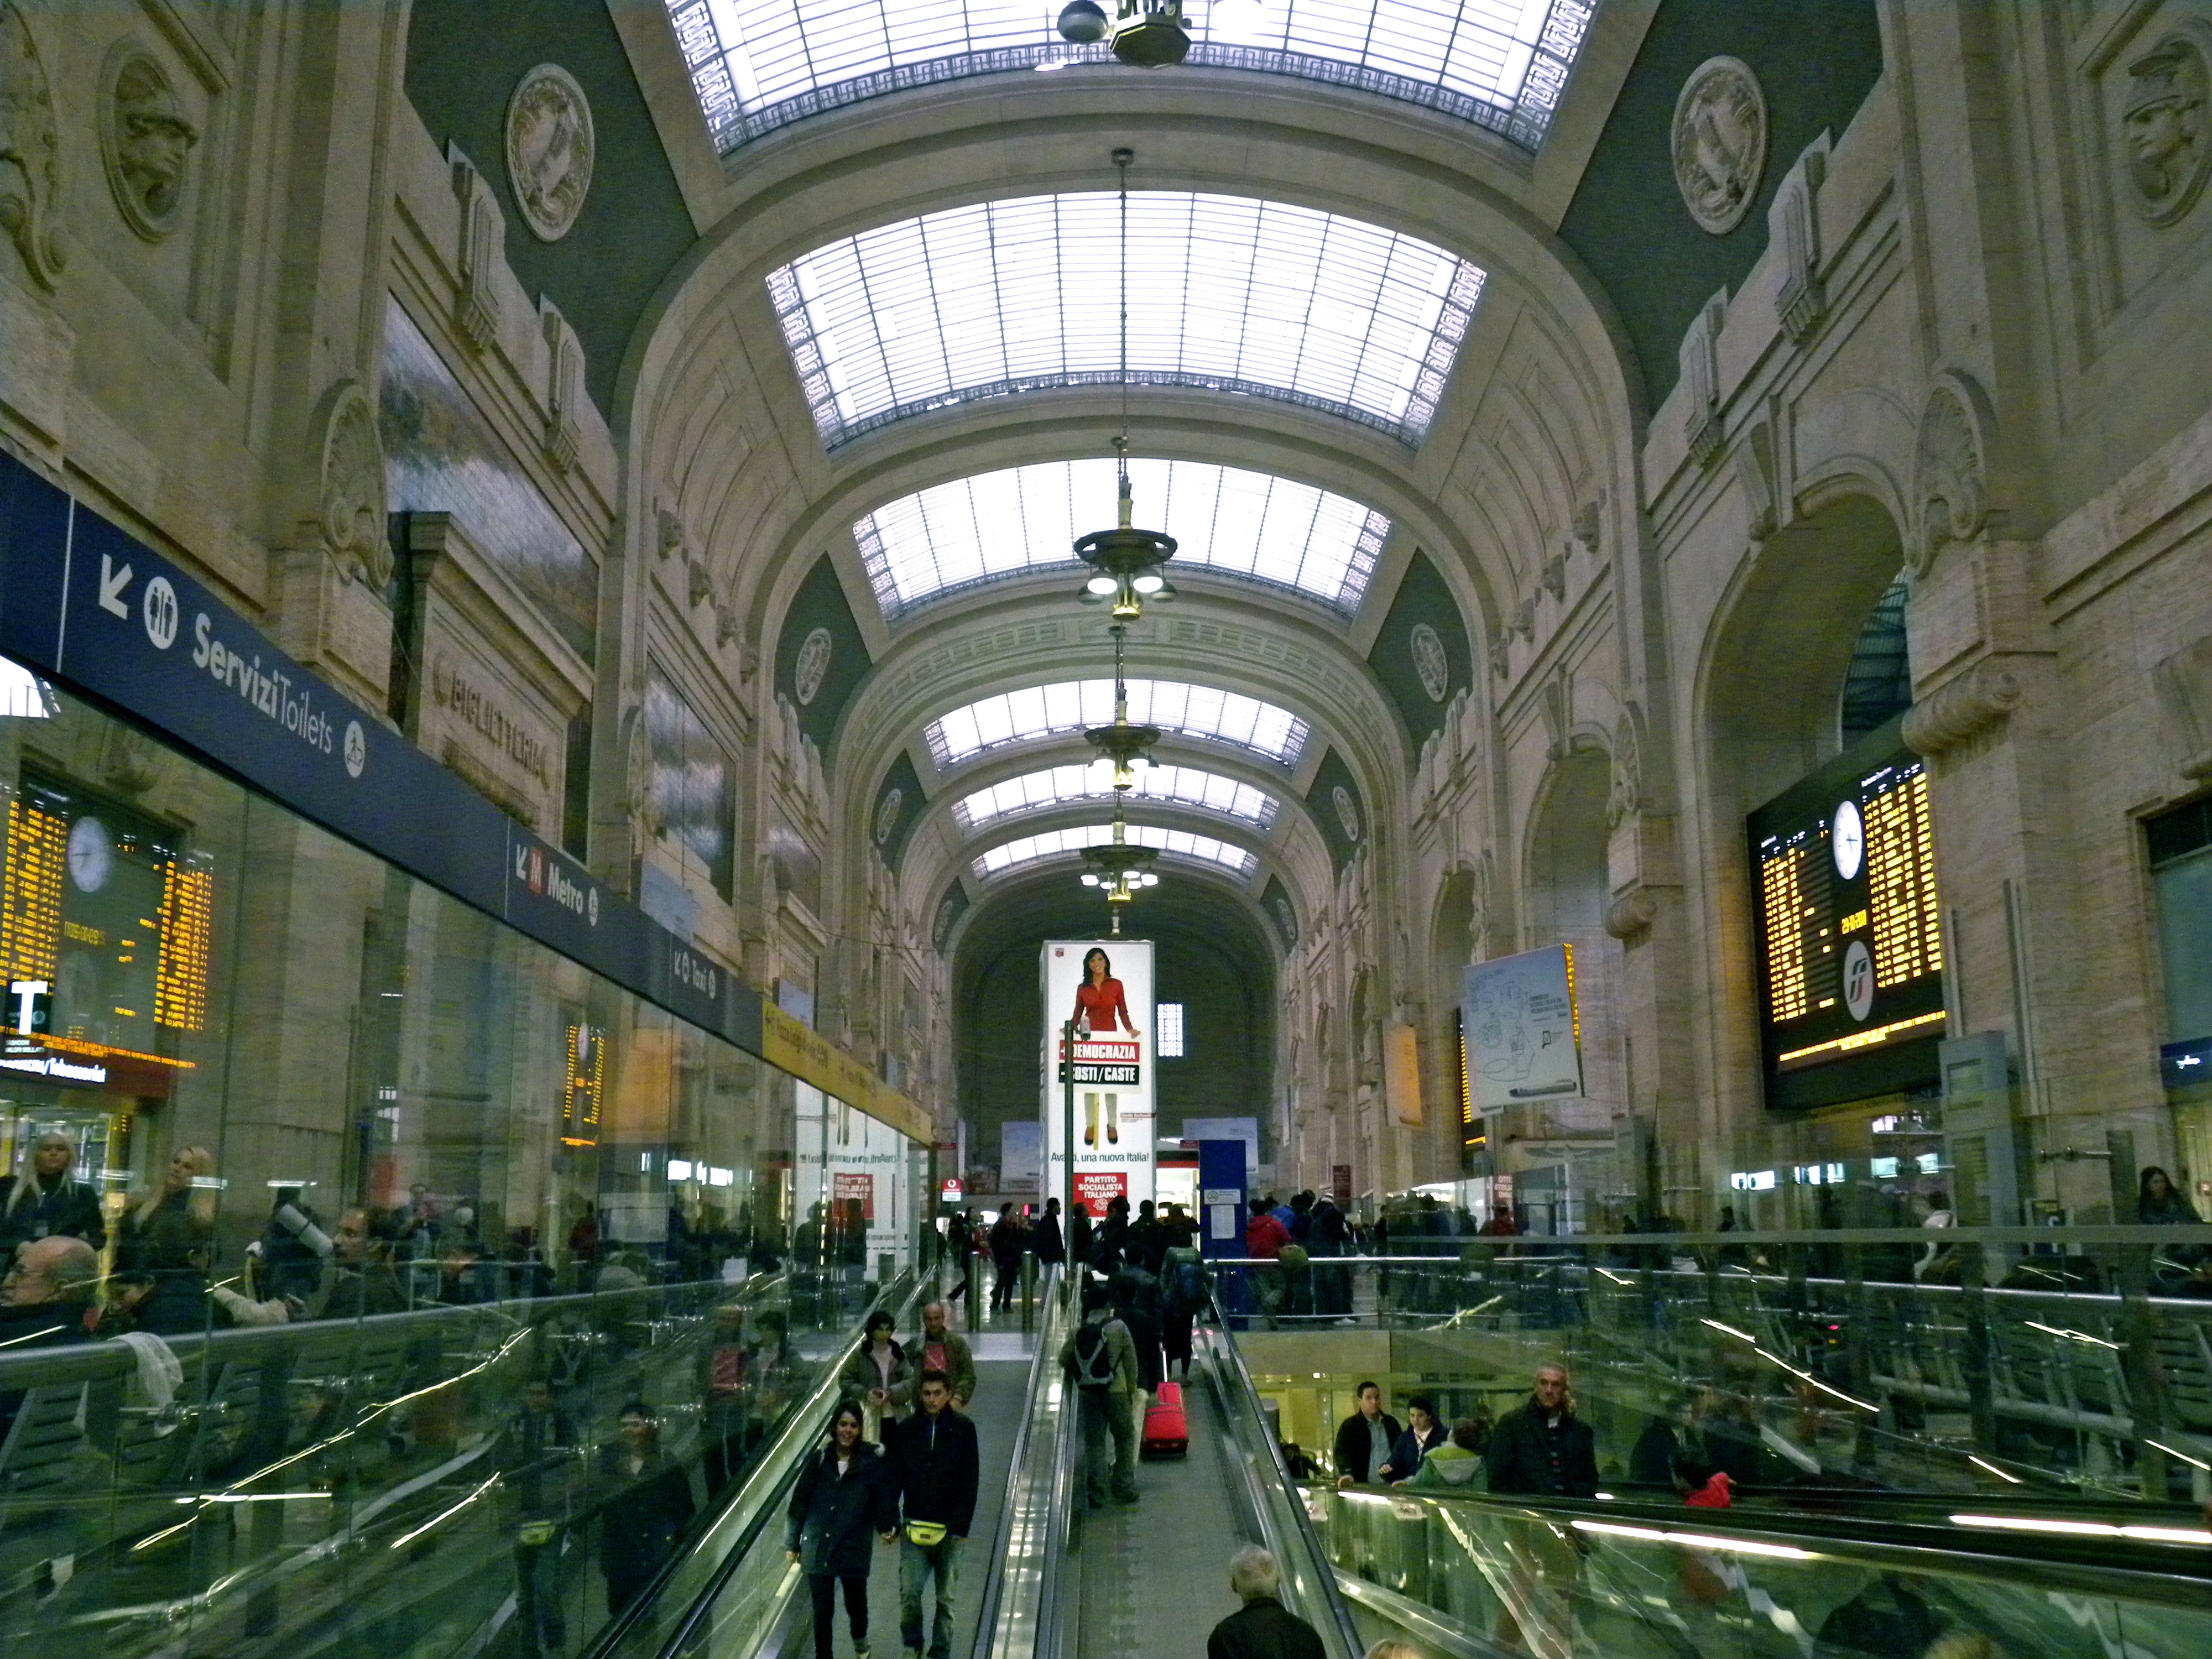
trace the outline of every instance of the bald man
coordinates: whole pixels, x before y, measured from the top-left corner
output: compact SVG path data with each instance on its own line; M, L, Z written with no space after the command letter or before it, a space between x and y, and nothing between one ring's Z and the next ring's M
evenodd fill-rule
M83 1321L100 1274L97 1254L85 1240L67 1235L55 1235L20 1244L5 1278L0 1279L0 1341L24 1341L33 1345L81 1340L87 1334Z

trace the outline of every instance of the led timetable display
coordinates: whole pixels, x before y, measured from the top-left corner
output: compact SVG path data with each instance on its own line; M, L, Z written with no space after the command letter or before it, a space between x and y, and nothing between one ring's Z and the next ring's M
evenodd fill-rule
M1945 1033L1941 935L1928 778L1921 759L1900 748L1894 722L1865 737L1843 755L1749 817L1748 836L1758 916L1761 1043L1769 1106L1801 1109L1890 1094L1935 1082L1936 1043Z

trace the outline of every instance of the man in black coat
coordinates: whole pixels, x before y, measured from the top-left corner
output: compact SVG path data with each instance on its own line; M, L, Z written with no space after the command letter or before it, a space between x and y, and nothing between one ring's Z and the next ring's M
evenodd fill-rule
M886 1435L887 1449L894 1464L904 1520L900 1577L902 1638L907 1655L920 1654L924 1649L922 1596L927 1577L935 1575L935 1612L927 1650L931 1659L950 1659L961 1552L974 1517L979 1484L978 1441L974 1424L951 1406L950 1380L942 1370L929 1368L920 1375L917 1412L893 1426Z
M1244 1605L1214 1627L1207 1640L1207 1659L1323 1659L1324 1648L1314 1628L1284 1608L1279 1601L1281 1571L1271 1553L1250 1545L1238 1551L1230 1563L1230 1584Z
M1539 1367L1530 1401L1510 1413L1497 1425L1486 1456L1489 1490L1493 1493L1591 1498L1596 1495L1598 1480L1593 1430L1574 1415L1566 1370L1555 1363Z
M1396 1419L1382 1412L1381 1390L1376 1382L1360 1382L1355 1393L1358 1409L1340 1425L1335 1437L1334 1454L1340 1487L1377 1480L1376 1470L1388 1461L1403 1430Z

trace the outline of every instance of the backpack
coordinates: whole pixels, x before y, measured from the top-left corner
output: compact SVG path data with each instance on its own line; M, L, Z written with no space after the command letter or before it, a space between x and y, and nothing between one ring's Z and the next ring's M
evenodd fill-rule
M1206 1275L1194 1251L1171 1253L1161 1288L1160 1299L1164 1310L1176 1314L1194 1314L1205 1306L1208 1297ZM1181 1253L1187 1258L1177 1261L1171 1258Z
M1115 1365L1102 1326L1087 1323L1079 1328L1074 1337L1075 1382L1080 1389L1102 1390L1112 1386Z
M1308 1252L1304 1247L1295 1243L1286 1243L1280 1248L1277 1260L1280 1267L1287 1273L1304 1269L1309 1264Z

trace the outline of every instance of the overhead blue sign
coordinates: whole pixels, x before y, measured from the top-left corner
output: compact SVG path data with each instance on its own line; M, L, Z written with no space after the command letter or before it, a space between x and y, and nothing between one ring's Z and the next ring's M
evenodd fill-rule
M305 817L662 1006L757 1054L763 1047L758 994L725 968L617 896L580 864L541 839L281 650L197 580L6 454L0 453L0 653L136 719Z

